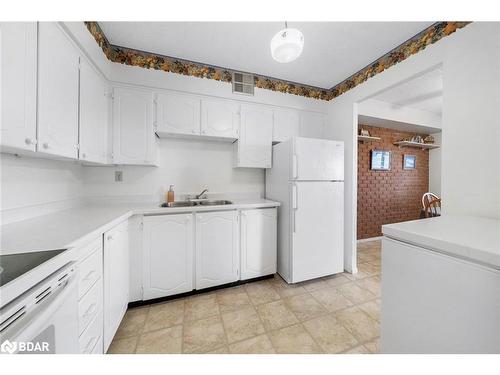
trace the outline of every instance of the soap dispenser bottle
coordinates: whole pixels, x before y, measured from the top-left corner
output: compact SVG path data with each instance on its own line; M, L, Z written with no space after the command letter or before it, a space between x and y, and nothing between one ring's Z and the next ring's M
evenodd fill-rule
M170 203L174 202L175 198L174 195L174 191L173 189L174 185L170 185L169 189L167 193L167 203Z

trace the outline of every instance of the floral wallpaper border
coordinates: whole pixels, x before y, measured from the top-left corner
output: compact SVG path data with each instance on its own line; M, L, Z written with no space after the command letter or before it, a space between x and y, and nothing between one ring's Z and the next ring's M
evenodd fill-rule
M379 73L415 54L443 38L466 26L470 21L448 21L446 22L437 22L351 76L330 89L325 89L254 74L255 87L312 98L323 100L330 100L341 95ZM233 70L213 66L123 47L110 44L97 21L84 21L85 25L105 54L110 61L123 64L202 78L212 79L224 82L231 83Z

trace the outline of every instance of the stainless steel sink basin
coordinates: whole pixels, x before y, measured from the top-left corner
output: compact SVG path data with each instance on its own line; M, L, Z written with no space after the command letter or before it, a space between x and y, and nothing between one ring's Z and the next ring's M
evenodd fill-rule
M198 202L198 204L203 206L208 205L208 206L217 205L225 205L232 204L232 202L227 200L205 200L207 201L202 201Z
M189 207L194 206L198 203L194 202L188 201L175 201L177 202L164 203L160 206L163 207Z
M202 206L208 206L223 205L232 204L232 202L227 200L199 200L195 201L179 201L167 203L163 203L160 207L166 207L170 208L177 207L189 207L201 205Z

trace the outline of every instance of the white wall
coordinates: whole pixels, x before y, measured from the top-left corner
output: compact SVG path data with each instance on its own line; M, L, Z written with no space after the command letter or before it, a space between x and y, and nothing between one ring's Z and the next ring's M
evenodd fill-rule
M356 133L358 112L357 103L372 98L383 90L393 87L418 75L434 69L442 64L443 70L443 101L442 134L443 138L442 155L442 193L444 214L450 213L500 217L500 197L498 193L500 173L499 166L500 139L498 132L500 85L499 72L500 60L498 42L500 31L500 23L473 23L425 49L425 50L390 68L335 99L330 104L326 134L328 138L343 140L346 148L345 177L345 266L348 271L356 271L356 195L357 175L356 170L357 146Z
M442 170L441 163L442 163L441 156L441 148L437 148L429 150L429 191L437 195L437 196L441 196L441 179L442 175L441 168ZM435 138L435 143L441 145L442 143L442 139L441 132L430 134Z
M479 23L466 28L467 33L459 34L460 38L450 39L443 74L443 136L442 159L442 181L443 211L450 214L464 214L500 218L500 23Z
M375 99L370 99L359 103L358 109L358 115L405 123L440 129L442 120L440 115L427 111L409 107L401 106Z
M159 167L122 166L118 167L84 167L84 195L91 197L126 197L141 196L146 199L159 200L170 184L174 184L176 193L201 192L202 189L207 188L212 192L255 193L264 194L264 169L232 168L233 154L233 145L228 142L205 141L176 139L159 140ZM123 171L123 182L114 182L114 173L117 170Z
M35 213L39 215L51 211L49 206L62 208L73 205L82 194L83 168L75 162L38 159L25 157L17 157L13 155L0 154L0 175L1 197L0 211L3 223L31 216Z

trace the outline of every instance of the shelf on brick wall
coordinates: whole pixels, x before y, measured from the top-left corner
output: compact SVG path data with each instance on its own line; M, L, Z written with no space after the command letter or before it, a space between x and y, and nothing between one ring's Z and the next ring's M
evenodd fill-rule
M439 145L433 144L429 144L417 142L405 141L397 141L399 142L394 142L394 145L396 145L399 147L410 147L424 149L435 149L440 147Z
M378 141L382 139L380 137L366 136L362 135L358 135L358 141L366 142L367 141Z

